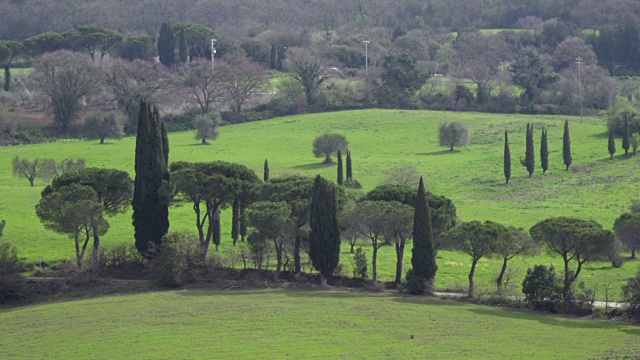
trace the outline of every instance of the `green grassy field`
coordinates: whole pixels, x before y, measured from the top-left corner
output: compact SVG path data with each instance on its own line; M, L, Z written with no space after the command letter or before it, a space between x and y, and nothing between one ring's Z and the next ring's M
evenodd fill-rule
M168 358L175 359L198 358L240 359L295 358L336 358L443 359L462 358L485 359L578 359L640 357L639 329L635 326L573 319L544 314L528 313L466 304L444 300L326 291L265 290L220 292L184 290L98 298L0 311L0 358Z
M384 179L384 170L396 165L409 164L416 166L425 177L428 190L455 200L460 220L492 220L505 224L528 228L543 219L554 216L572 216L597 220L610 229L615 218L628 209L632 199L640 197L636 185L640 179L638 163L640 156L627 158L618 155L613 161L608 161L607 142L603 118L586 118L582 124L578 118L443 112L379 110L364 110L294 116L253 123L223 127L219 139L210 146L198 146L192 132L170 133L171 160L203 161L222 160L243 163L261 175L264 159L268 157L272 177L289 171L311 176L319 174L331 179L335 177L335 166L327 166L312 155L311 144L316 135L326 132L338 132L347 135L353 156L355 177L368 191ZM8 221L2 241L12 242L31 262L60 260L73 257L73 242L66 237L45 230L35 215L34 207L45 184L38 180L36 187L30 187L26 179L12 177L10 162L15 155L30 158L51 157L59 160L69 156L86 158L89 166L118 168L132 172L135 139L128 138L104 146L92 141L72 141L0 148L0 158L5 165L0 168L0 217ZM526 122L534 123L537 145L541 126L548 127L551 166L544 177L538 167L532 179L528 179L526 169L517 163L524 154ZM436 285L440 288L454 288L465 285L470 262L465 255L441 251L440 268ZM438 145L437 128L441 122L460 121L470 126L471 145L452 153ZM612 269L610 263L595 263L586 268L581 278L591 285L602 282L608 276L618 287L638 270L636 263L628 263L621 269ZM131 214L127 213L110 219L111 229L102 241L106 245L132 241ZM171 230L192 231L193 216L189 205L170 209ZM570 120L574 164L571 171L565 171L562 162L562 129L565 118ZM515 259L516 283L521 282L527 267L538 263L561 265L559 257L540 256L535 258ZM513 165L512 179L508 187L503 184L503 131L509 130ZM391 247L381 249L380 270L381 280L392 280L396 255ZM498 260L482 260L477 274L479 282L490 286L500 267ZM228 215L223 222L224 237L229 238ZM346 271L351 272L348 260L342 256ZM222 252L230 243L223 241ZM405 264L409 264L410 248Z

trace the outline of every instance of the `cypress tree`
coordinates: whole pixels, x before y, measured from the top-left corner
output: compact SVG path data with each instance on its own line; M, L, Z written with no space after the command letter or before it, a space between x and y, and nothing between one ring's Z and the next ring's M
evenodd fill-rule
M235 246L239 237L239 226L240 220L239 222L240 212L240 202L238 199L234 199L232 206L232 227L231 234L233 242L234 247Z
M185 64L188 60L188 51L185 32L184 30L180 30L178 39L179 61L180 64Z
M264 174L263 176L264 182L268 182L270 178L270 173L268 161L269 160L265 159L264 166Z
M327 180L319 175L315 178L310 210L309 256L315 269L321 273L321 284L326 286L328 277L331 276L339 262L340 246L340 235L337 218L337 205L335 189L331 186Z
M246 208L246 204L242 201L240 201L239 220L239 232L241 237L241 241L244 242L246 238L247 234L247 221Z
M351 154L350 150L347 150L346 161L346 178L347 180L351 180L353 179L352 166L352 161Z
M623 131L622 146L625 152L625 156L629 157L628 156L628 151L630 147L630 130L629 121L627 116L625 116L624 127Z
M613 160L614 155L616 151L615 138L615 133L613 125L609 127L608 146L608 151L610 155L610 159Z
M421 176L414 211L413 240L412 258L411 258L413 274L421 278L430 283L434 280L438 268L436 260L433 242L433 234L430 211L423 179Z
M568 120L566 120L564 125L563 142L563 158L566 168L567 172L572 163L571 147L570 140L569 125Z
M157 42L157 48L160 62L164 65L168 67L172 67L175 63L175 37L170 24L166 22L162 23L159 35Z
M530 178L534 172L535 166L534 143L533 140L533 124L527 124L526 139L526 147L525 158L521 160L521 164L526 167Z
M340 150L338 150L337 157L337 182L339 185L343 185L344 180L343 163L342 158L342 154Z
M541 143L540 153L541 159L541 166L543 171L543 175L545 174L548 168L549 160L549 156L548 158L549 152L548 147L547 130L543 129L542 128Z
M505 135L504 156L504 174L506 181L507 185L509 181L511 176L511 157L509 143L507 130L505 130Z
M168 159L168 142L163 135L162 126L155 108L153 112L149 103L142 99L140 105L135 155L135 171L134 192L132 204L133 210L133 220L135 241L137 249L142 252L146 251L151 243L160 245L162 237L167 233L169 225L168 218L168 201L162 197L161 187L168 179L167 163Z

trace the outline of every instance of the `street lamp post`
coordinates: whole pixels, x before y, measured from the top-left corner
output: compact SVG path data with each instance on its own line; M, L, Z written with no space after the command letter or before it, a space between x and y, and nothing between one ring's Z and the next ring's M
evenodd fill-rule
M582 93L581 74L581 70L582 60L584 60L580 57L577 57L575 62L578 66L578 82L579 86L580 106L580 121L582 124L583 120L583 97Z
M365 43L365 70L368 75L368 44L370 44L370 41L366 40L364 40L363 43Z
M217 40L212 38L211 41L211 57L212 67L212 71L215 70L215 55L216 51L214 47L214 42Z

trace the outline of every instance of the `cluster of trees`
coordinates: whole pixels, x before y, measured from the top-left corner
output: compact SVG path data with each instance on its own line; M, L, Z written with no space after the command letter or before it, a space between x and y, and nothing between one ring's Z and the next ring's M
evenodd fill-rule
M27 179L32 187L35 186L35 179L40 178L47 182L53 178L68 172L86 167L86 162L84 158L78 158L75 160L71 158L67 158L57 162L52 159L37 158L33 160L31 160L17 156L12 160L12 166L14 177L23 177Z
M535 170L535 150L533 128L533 124L528 123L526 131L525 154L524 158L520 158L521 165L525 167L530 177L532 176ZM544 175L549 167L548 130L543 127L541 131L540 158L541 168ZM568 170L573 161L571 153L571 147L569 127L568 119L564 124L563 141L563 161L565 166L565 170ZM511 177L511 152L509 142L508 133L505 129L504 162L504 174L507 185Z

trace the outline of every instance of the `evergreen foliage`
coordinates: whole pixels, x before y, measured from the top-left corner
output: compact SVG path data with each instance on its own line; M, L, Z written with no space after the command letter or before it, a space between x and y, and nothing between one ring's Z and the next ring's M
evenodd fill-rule
M610 155L610 159L613 160L614 155L616 151L615 138L615 131L613 126L610 126L608 140L608 151Z
M541 141L540 155L541 157L541 165L543 172L543 174L545 174L548 168L549 164L549 155L547 134L547 130L543 128L542 130Z
M353 178L352 161L351 154L350 150L347 150L346 161L346 179L348 180L352 180Z
M571 146L570 140L569 125L568 120L566 120L564 125L563 142L563 157L564 163L566 167L566 170L568 170L572 163Z
M150 104L143 98L140 104L140 109L138 121L138 131L136 141L134 194L132 203L133 209L133 223L135 231L135 240L137 249L142 252L146 251L152 242L159 246L163 237L167 232L169 227L168 212L168 200L162 190L166 189L166 183L168 176L167 162L168 158L168 140L166 134L166 129L159 118L157 109L152 110Z
M186 35L184 30L180 30L179 33L178 41L179 59L179 63L182 64L186 63L188 60L188 49L186 39Z
M263 178L264 182L268 182L270 178L270 171L269 166L268 159L265 159L264 166L264 173Z
M309 255L315 269L321 273L321 284L326 286L328 277L332 275L339 262L340 248L340 235L337 217L337 207L336 192L326 179L318 175L315 179L311 203L310 222L309 245Z
M504 156L504 174L506 181L506 185L509 181L511 176L511 156L507 130L505 130L505 135Z
M533 124L527 124L526 139L526 145L525 158L521 160L521 164L526 167L530 178L534 172L535 166L534 143L533 140Z
M337 157L337 182L339 185L343 185L344 180L344 176L342 156L341 150L338 150Z
M161 26L157 44L158 52L159 59L162 64L168 67L172 67L175 63L175 36L173 32L169 23L163 22Z
M237 198L233 200L232 209L232 225L231 236L233 241L233 245L235 246L239 237L240 214L240 202Z
M421 176L417 194L414 212L413 233L413 245L411 262L414 275L423 279L427 284L431 284L435 278L438 267L436 263L430 210L423 179Z
M629 121L627 117L625 117L624 127L623 131L622 146L625 152L625 156L628 156L628 152L630 147L630 126Z

